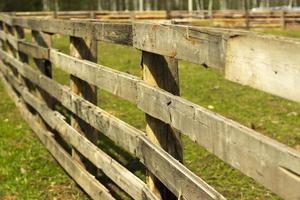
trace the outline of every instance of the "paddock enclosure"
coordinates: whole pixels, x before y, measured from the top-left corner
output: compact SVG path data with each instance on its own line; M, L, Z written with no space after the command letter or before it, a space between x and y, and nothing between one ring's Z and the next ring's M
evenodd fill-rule
M95 171L99 169L133 199L184 199L188 200L209 199L225 199L225 197L183 165L180 134L183 134L231 166L283 198L293 200L300 199L300 152L240 124L180 97L178 75L178 59L220 70L228 80L300 103L300 40L260 34L244 31L172 24L166 21L155 23L150 21L112 22L90 19L77 19L60 15L59 19L37 12L35 13L1 13L0 18L0 77L7 91L19 109L23 117L55 159L92 199L115 199L111 192L94 177ZM143 79L138 77L97 64L97 41L106 42L129 46L142 52ZM132 103L145 113L147 125L145 133L124 122L97 106L96 88L100 88ZM95 144L98 134L103 134L116 144L138 159L148 171L150 181L146 184ZM70 37L70 54L63 53L51 46L51 38L55 33ZM70 75L70 87L61 84L52 79L51 65L58 67ZM70 121L55 108L58 104L71 113ZM25 40L25 30L29 30L32 38L31 43ZM36 68L29 66L29 58L33 58ZM95 16L95 12L89 12L89 16Z

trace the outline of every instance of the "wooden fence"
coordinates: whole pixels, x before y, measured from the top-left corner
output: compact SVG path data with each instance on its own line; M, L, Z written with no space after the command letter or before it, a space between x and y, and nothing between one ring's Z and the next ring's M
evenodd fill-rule
M160 20L173 19L173 22L177 24L208 25L218 27L227 27L270 28L293 26L298 26L300 22L300 11L267 11L269 10L261 11L252 11L246 12L242 10L216 10L211 13L206 10L189 12L190 11L181 11L175 10L170 12L162 11L87 11L61 11L57 13L49 12L19 12L14 14L18 16L28 17L33 16L37 17L54 16L60 19L91 19L99 21L107 21L128 22L134 20Z
M94 199L114 199L110 191L94 178L95 167L101 169L109 178L134 199L172 199L170 192L180 199L194 200L203 199L226 199L222 195L189 170L180 162L182 158L180 134L184 134L222 160L285 199L300 199L300 152L263 135L238 123L217 114L178 96L179 92L177 60L183 60L209 67L216 68L225 73L226 79L295 101L300 102L300 41L284 38L262 35L248 32L165 24L155 24L143 22L121 23L107 23L73 20L50 19L38 17L26 17L0 14L0 78L25 119L46 147L71 177ZM97 48L97 40L130 46L142 51L143 79L96 64ZM96 106L96 86L134 104L146 114L147 124L146 133L140 131ZM97 134L102 134L137 158L149 171L150 176L148 186L123 166L95 145ZM70 56L51 47L51 38L54 33L70 36ZM64 86L51 79L51 64L69 73L71 77L70 87ZM54 109L58 103L72 113L71 125L67 122L63 115ZM30 29L32 34L32 42L25 41L24 29ZM65 142L73 147L71 154L60 145ZM29 66L28 61L30 57L34 58L36 69Z

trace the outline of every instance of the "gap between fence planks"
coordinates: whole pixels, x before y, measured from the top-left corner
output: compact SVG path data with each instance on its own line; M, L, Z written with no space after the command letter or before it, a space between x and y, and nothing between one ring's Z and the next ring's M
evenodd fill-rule
M191 200L206 199L226 199L201 179L191 172L184 166L167 153L153 144L145 137L144 133L130 126L118 119L110 115L104 111L80 97L71 93L69 89L42 75L40 75L28 66L14 59L13 60L7 55L5 60L13 65L19 72L21 74L46 91L62 103L62 105L81 118L108 137L117 144L134 155L139 158L141 162L167 186L176 196ZM0 51L0 57L2 59L6 52Z
M3 64L0 64L0 68L2 72L7 78L11 85L19 92L26 103L36 110L50 127L54 130L58 131L63 138L74 147L83 155L91 161L96 167L100 169L112 180L122 189L132 197L137 200L158 200L150 191L144 183L125 168L104 152L96 146L90 141L85 137L64 121L64 117L59 113L51 110L46 105L31 94L21 83L17 81L9 70L5 68Z
M114 200L114 199L106 188L101 184L92 176L79 165L79 164L72 160L72 159L64 149L55 141L53 133L48 131L37 122L35 117L28 111L26 106L24 102L15 93L12 88L0 72L0 78L5 86L6 90L15 103L24 119L29 125L52 155L66 171L93 199L98 200Z
M50 60L56 65L67 72L76 76L110 92L137 104L143 111L168 123L177 129L188 135L191 139L197 142L226 162L259 182L268 188L284 197L295 196L300 196L298 188L300 183L300 179L292 174L300 174L300 157L299 152L239 124L233 121L227 119L190 102L161 90L148 86L139 79L133 76L123 73L89 62L76 59L58 52L52 49L50 55ZM278 181L274 183L274 176L278 177ZM285 185L289 184L293 185L287 189ZM276 160L272 161L275 156Z

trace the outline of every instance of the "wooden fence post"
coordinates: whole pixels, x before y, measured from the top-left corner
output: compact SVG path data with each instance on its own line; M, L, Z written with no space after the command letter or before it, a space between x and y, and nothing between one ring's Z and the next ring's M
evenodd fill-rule
M4 41L0 38L0 49L3 49L4 48L3 43L4 45ZM0 31L4 31L3 23L4 22L0 21Z
M15 57L17 56L16 53L16 51L12 45L7 41L6 42L7 52L11 55ZM9 35L14 36L14 32L13 28L9 25L8 24L4 24L4 30L7 35Z
M285 10L282 10L281 15L281 25L282 29L285 29L286 27L285 14Z
M97 41L93 39L86 39L74 37L70 37L70 55L78 58L88 60L93 62L97 62ZM91 85L84 81L76 77L71 75L70 83L70 87L73 92L81 96L85 99L89 101L94 104L97 104L97 89L95 86ZM97 139L97 131L78 117L76 116L72 116L71 121L71 125L79 132L87 137L91 142L96 143ZM73 158L81 164L91 173L95 175L97 171L96 167L86 159L81 156L74 148L72 154Z
M14 31L16 35L17 39L25 39L25 33L24 28L17 26L15 26L14 29ZM28 65L29 61L28 56L25 54L19 51L18 52L18 59L23 63L27 63ZM27 87L29 91L32 87L32 84L25 78L20 75L19 78L21 83L23 83L26 87L27 85ZM29 109L32 111L30 108Z
M50 48L52 44L52 39L51 34L46 33L32 30L32 37L33 43L35 43L40 46L47 48ZM48 60L40 59L34 59L36 66L41 73L50 78L52 78L52 68L51 64ZM54 107L54 99L47 93L41 89L38 89L38 96L47 104L49 108L53 109Z
M15 26L14 29L14 31L16 35L17 39L25 39L25 35L24 28L17 26ZM25 54L19 51L18 52L18 56L20 61L24 63L28 63L28 56Z
M179 95L178 60L171 58L147 52L143 51L142 54L143 80L150 85L159 87L175 95ZM159 146L160 146L176 159L182 162L183 158L182 151L181 136L179 132L175 130L169 125L161 121L146 114L146 120L147 124L146 129L147 137L154 143ZM155 176L148 172L147 183L151 190L160 198L164 200L168 200L177 199L175 195L170 192Z

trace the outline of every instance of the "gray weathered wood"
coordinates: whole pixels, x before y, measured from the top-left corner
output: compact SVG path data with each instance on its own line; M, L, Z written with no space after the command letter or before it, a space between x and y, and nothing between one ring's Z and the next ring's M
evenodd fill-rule
M37 59L40 59L49 60L49 49L47 48L42 47L28 42L22 41L18 41L18 50L23 53L31 56Z
M227 40L227 51L225 73L226 78L235 82L268 92L294 101L300 102L300 64L300 41L296 40L296 41L286 39L282 39L274 37L239 36Z
M125 73L122 73L112 69L106 67L100 66L98 64L79 59L75 59L72 57L65 54L59 52L51 48L50 53L50 60L59 68L65 71L70 74L88 82L114 94L127 100L134 102L136 102L137 94L136 96L137 90L137 82L141 80L134 76L129 75Z
M49 126L54 130L58 131L63 138L74 147L83 155L87 158L93 163L100 169L112 180L122 189L126 192L132 197L137 200L155 200L158 199L154 196L143 182L124 167L92 143L85 137L78 132L71 126L64 121L63 116L57 112L53 111L47 107L48 106L35 97L26 89L15 79L13 74L7 69L0 67L9 81L12 86L21 94L24 101L37 111Z
M111 23L88 22L81 22L77 20L72 21L72 20L43 19L28 18L14 17L14 25L21 26L25 28L29 28L33 30L66 35L75 37L88 38L94 38L94 39L108 42L112 42L120 44L132 45L132 29L130 24L120 24L116 23L110 24Z
M260 62L267 63L268 67L272 69L272 63L277 63L277 58L281 61L279 66L281 69L290 68L294 68L293 59L286 59L286 52L284 48L293 47L293 56L299 54L300 50L300 42L297 40L289 40L282 38L275 38L271 36L264 36L250 32L225 29L221 29L172 25L153 24L149 23L139 22L131 24L114 24L94 22L83 22L76 20L57 20L41 18L31 18L13 17L1 14L0 19L4 22L10 24L17 25L35 30L68 35L78 37L85 37L94 38L98 40L121 44L132 45L138 49L179 59L220 69L223 71L227 71L226 76L230 80L259 89L290 100L299 101L300 97L299 92L295 92L293 96L288 92L299 89L292 84L294 83L285 83L289 86L289 90L273 88L268 88L264 82L269 82L269 85L273 85L283 80L293 80L293 72L288 70L283 73L278 73L275 78L268 78L255 73L249 78L249 72L243 80L238 79L235 74L230 74L232 68L239 68L235 71L243 71L245 63L237 55L241 55L241 51L236 50L233 46L243 47L245 49L253 49L251 54L246 55L255 64ZM263 55L268 55L269 51L264 49L263 52L260 46L267 46L271 44L272 48L276 48L278 43L285 44L280 48L275 49L279 52L278 56L268 57L264 59ZM242 43L238 38L244 38L246 39L250 37L256 40L263 42L261 45L254 48L252 43ZM250 64L250 67L258 70L260 67ZM254 52L262 52L260 57L252 53ZM259 77L254 84L251 77ZM232 61L227 61L233 59Z
M170 25L164 25L138 22L133 24L133 46L138 49L183 60L189 61L194 63L201 64L212 67L222 69L224 66L224 61L225 51L223 43L223 39L222 34L213 32L214 31L208 32L203 29L184 26Z
M10 34L5 33L5 31L0 31L0 38L1 40L6 42L10 44L9 45L15 49L16 51L18 48L18 42L17 38Z
M105 111L76 95L71 93L69 89L44 76L40 75L28 66L12 58L4 52L0 50L0 58L12 64L18 69L19 73L31 80L34 83L45 90L62 103L65 107L115 142L115 143L131 153L137 156L144 165L164 183L176 196L191 200L206 199L225 199L221 195L208 185L201 179L191 172L179 162L173 158L166 152L150 142L146 137L144 133L138 130L105 112Z
M140 80L124 73L117 73L113 70L103 67L97 67L97 65L87 62L74 59L52 50L50 58L57 65L68 72L104 89L116 94L116 92L106 85L112 84L110 81L104 82L98 80L97 77L102 77L102 72L106 72L106 81L111 77L118 83L122 78L127 84L125 90L123 85L119 85L115 87L120 91L126 91L128 85L133 86L128 89L132 95L127 99L137 104L140 109L154 117L159 119L179 130L201 145L224 161L256 180L274 192L286 198L300 195L298 188L300 184L300 179L294 174L300 174L300 153L278 142L239 124L181 98L166 92L150 86L144 83ZM283 186L292 183L292 187L286 188ZM8 58L3 51L0 56ZM274 183L274 176L279 178ZM85 71L84 75L80 71Z
M82 167L70 158L70 157L53 138L53 134L45 129L37 122L35 117L28 111L26 106L23 102L14 92L12 88L9 84L0 72L0 77L12 99L13 99L23 117L29 125L37 135L41 141L50 152L53 156L66 171L93 199L98 200L112 200L114 199L106 188L101 184L92 176L85 171Z

